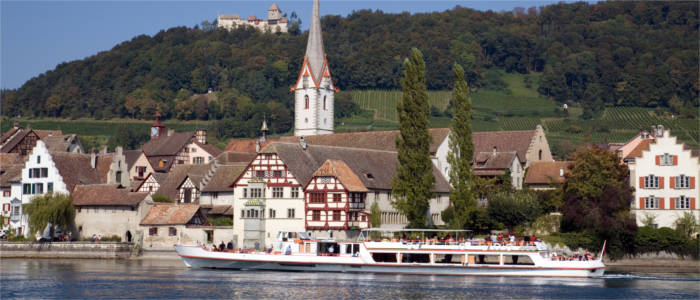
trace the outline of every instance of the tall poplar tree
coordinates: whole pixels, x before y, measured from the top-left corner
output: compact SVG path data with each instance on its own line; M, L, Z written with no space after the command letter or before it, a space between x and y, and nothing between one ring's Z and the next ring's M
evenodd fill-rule
M450 192L450 199L452 206L443 213L444 219L450 228L457 229L462 229L467 223L471 215L476 208L476 200L474 194L473 183L473 174L471 163L473 158L474 148L472 139L471 120L471 101L468 95L468 87L464 77L464 70L459 64L455 63L453 70L455 77L455 83L453 93L453 118L451 122L451 129L449 137L449 151L447 159L450 166L449 175L452 188Z
M432 171L432 163L430 157L429 146L432 139L428 127L429 106L425 74L425 64L422 53L417 48L412 48L410 57L404 61L404 76L401 80L403 94L397 105L400 133L396 140L399 164L396 175L392 181L393 195L395 199L394 206L405 215L408 221L407 228L423 228L428 226L428 220L429 200L432 196L431 188L435 181Z

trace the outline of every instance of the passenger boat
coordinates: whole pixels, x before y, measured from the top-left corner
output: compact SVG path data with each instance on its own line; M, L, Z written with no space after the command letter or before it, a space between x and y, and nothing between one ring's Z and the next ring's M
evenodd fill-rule
M422 238L410 239L397 237L397 232L404 236L410 231L414 237L417 230L398 230L391 231L393 238L371 239L386 230L369 229L362 231L357 241L339 241L331 239L313 239L303 232L280 232L271 249L261 250L230 250L218 251L201 246L175 245L176 251L188 267L253 270L305 271L326 272L358 272L446 275L526 276L561 277L598 277L603 275L606 268L602 261L605 245L597 259L587 259L583 258L563 260L550 251L543 242L489 242L481 240L450 239L442 241ZM423 232L435 232L444 230L419 230Z

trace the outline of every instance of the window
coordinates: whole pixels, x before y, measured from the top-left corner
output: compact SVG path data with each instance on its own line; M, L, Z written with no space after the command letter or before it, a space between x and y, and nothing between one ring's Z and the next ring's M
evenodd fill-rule
M312 211L312 221L320 221L320 211L316 210Z
M292 187L291 190L291 198L299 198L299 187Z
M342 196L340 193L335 193L337 194L333 194L333 202L341 202Z
M269 218L275 218L276 216L276 211L273 209L269 209Z
M309 193L309 202L312 203L324 203L325 201L325 193Z
M652 197L646 197L645 200L645 208L650 209L658 209L659 207L659 199L655 197L651 196Z
M202 157L194 157L193 159L193 163L196 164L203 164L204 160L204 158Z
M341 219L341 212L339 211L333 211L333 221L340 221Z
M208 160L209 162L213 160L213 156L208 156Z
M156 227L150 227L149 230L149 235L152 236L157 236L158 234L158 228Z
M289 209L288 209L287 213L287 217L290 218L294 218L295 216L295 209L291 208Z
M43 183L35 183L34 185L33 183L32 192L34 194L43 194Z
M32 177L33 173L33 169L29 169L28 172L28 178L34 178Z
M264 158L268 160L269 160L273 158L273 155L270 153L266 153L268 154L264 154Z
M211 195L212 199L217 199L218 197L218 192L212 192Z
M275 170L277 171L273 171L273 177L278 178L282 178L283 176L282 171L280 170Z
M20 214L20 206L15 206L14 205L12 214L15 216L19 216Z
M272 196L274 198L283 198L283 188L281 187L273 187Z
M245 210L241 210L241 214L240 218L245 218Z
M251 188L251 198L259 198L263 197L263 193L261 188Z
M247 198L247 188L243 188L243 198Z
M681 175L676 177L675 178L675 188L690 188L691 186L691 177L683 175Z
M53 182L48 182L47 185L47 192L53 192Z
M42 178L44 178L48 177L48 168L41 168L41 174L40 174Z
M169 227L169 236L176 236L177 234L177 229L174 227Z
M119 183L121 182L122 171L117 171L115 175L116 182Z
M41 162L41 156L37 156L37 164L40 164Z
M678 209L690 209L690 202L691 198L683 196L681 196L675 199L675 208Z
M323 101L323 109L326 110L327 110L326 101L327 96L324 96Z
M197 152L197 148L193 147L192 147L190 152L195 153L193 152Z
M308 109L309 109L309 99L308 95L305 95L305 107L303 108ZM306 82L306 78L304 79L305 81ZM304 84L306 85L306 83Z
M23 194L26 195L31 194L31 184L23 184Z
M645 177L644 178L644 188L659 188L659 178L658 176L650 175Z
M256 171L255 175L256 173L256 176L254 177L261 178L265 177L265 171Z
M3 190L3 196L6 197L10 197L11 195L11 191L9 190Z
M137 168L138 176L139 178L143 178L145 171L146 171L146 167L142 166L138 166Z
M666 165L664 166L673 165L674 156L667 153L660 155L660 165Z
M541 161L542 159L542 150L539 150L538 155L539 160Z

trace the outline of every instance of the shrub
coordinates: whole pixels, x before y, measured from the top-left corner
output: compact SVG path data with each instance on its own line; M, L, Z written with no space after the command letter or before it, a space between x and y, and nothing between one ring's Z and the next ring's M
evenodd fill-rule
M154 202L165 203L173 203L173 201L168 197L164 195L160 194L154 194L153 193L152 198Z
M233 224L233 222L231 218L227 217L219 217L212 220L211 219L211 224L214 226L232 226Z

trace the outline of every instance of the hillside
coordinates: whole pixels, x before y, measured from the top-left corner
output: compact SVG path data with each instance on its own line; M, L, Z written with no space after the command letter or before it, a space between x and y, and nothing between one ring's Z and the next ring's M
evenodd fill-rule
M543 74L537 88L538 93L561 103L567 102L581 106L583 118L591 118L610 105L650 107L691 116L697 112L698 101L698 2L604 2L595 4L578 3L558 4L506 13L484 12L458 7L448 11L418 14L387 14L380 11L356 11L346 17L327 15L322 20L326 51L336 85L342 90L395 90L400 88L401 64L410 47L419 47L426 57L428 88L432 90L449 90L452 82L450 69L455 60L466 67L469 84L474 88L498 90L501 83L495 68L518 74ZM197 28L175 27L151 36L141 35L88 58L58 65L55 69L31 79L18 89L2 92L2 115L7 116L40 117L151 118L158 110L168 118L209 120L230 118L241 124L255 123L264 115L280 117L276 123L285 124L291 115L289 86L295 81L307 40L304 34L267 34L245 29L226 31L208 27ZM232 95L227 101L191 101L192 93L204 93L209 89ZM289 125L279 125L275 130L281 133L289 130ZM239 135L249 135L249 129Z

